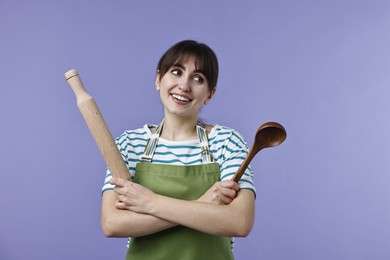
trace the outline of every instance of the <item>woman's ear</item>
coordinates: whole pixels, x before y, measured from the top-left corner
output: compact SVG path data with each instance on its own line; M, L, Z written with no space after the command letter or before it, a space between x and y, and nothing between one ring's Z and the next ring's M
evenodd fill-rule
M211 91L210 90L210 94L208 98L204 101L204 105L208 105L206 104L211 100L214 95L216 91L216 87L213 87Z
M159 87L160 81L160 74L158 69L156 73L156 78L155 82L156 90L159 91L160 89L160 85Z

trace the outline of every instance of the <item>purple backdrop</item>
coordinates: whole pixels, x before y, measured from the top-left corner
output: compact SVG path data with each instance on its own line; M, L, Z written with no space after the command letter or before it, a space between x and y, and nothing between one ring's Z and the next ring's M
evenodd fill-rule
M268 121L279 121L288 131L287 141L279 147L262 151L252 164L257 190L255 227L249 237L236 240L235 253L237 259L308 260L340 259L345 260L390 259L390 140L387 136L390 132L390 2L386 0L289 1L285 0L253 1L107 1L44 1L0 0L0 119L0 162L2 183L0 190L0 259L8 260L31 259L124 259L126 239L108 239L103 236L100 226L100 191L104 175L105 165L76 106L74 95L62 76L71 67L78 70L88 91L94 96L113 134L117 136L127 129L138 127L148 122L158 123L162 117L162 109L154 85L154 69L160 56L172 43L189 38L207 42L219 56L221 71L217 94L201 115L206 121L237 128L251 145L257 126Z

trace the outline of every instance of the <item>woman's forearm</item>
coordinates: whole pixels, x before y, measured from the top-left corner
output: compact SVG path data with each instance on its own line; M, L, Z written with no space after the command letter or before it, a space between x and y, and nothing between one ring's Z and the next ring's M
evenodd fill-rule
M172 198L156 194L141 185L125 181L121 179L114 179L110 180L117 186L113 191L106 191L103 195L102 224L104 232L107 236L141 236L157 232L177 225L181 225L204 232L216 235L225 236L247 236L253 227L254 217L254 195L252 191L243 189L239 191L237 195L231 203L227 205L223 205L207 202L212 200L208 199L197 201L189 201ZM212 192L219 194L219 192L211 188Z
M105 191L103 194L102 202L101 223L104 234L108 237L135 237L148 235L163 230L173 227L177 225L169 221L161 219L157 217L151 215L143 214L136 213L128 210L120 210L115 207L115 203L117 199L117 194L113 191Z
M148 213L158 218L164 219L170 222L185 226L193 229L212 234L222 236L230 236L243 237L248 235L253 227L254 219L254 196L252 191L248 190L240 190L236 198L228 205L218 205L209 203L194 201L185 201L157 195L156 199L152 204Z

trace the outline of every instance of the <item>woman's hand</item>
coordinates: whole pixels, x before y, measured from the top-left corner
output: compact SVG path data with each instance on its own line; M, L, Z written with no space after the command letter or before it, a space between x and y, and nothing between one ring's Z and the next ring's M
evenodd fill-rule
M151 205L153 201L156 196L156 194L149 189L143 186L133 182L126 180L118 178L113 177L110 181L111 185L112 184L117 186L113 189L118 195L118 200L114 203L117 209L129 210L135 212L145 214L149 214L151 209Z
M238 191L239 191L239 185L235 182L231 180L223 180L225 181L220 181L215 183L207 192L200 197L197 201L204 202L212 203L220 205L227 205L231 203L236 196Z

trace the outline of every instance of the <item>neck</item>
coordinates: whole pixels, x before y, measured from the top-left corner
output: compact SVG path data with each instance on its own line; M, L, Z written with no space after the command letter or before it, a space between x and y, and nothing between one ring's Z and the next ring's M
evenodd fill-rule
M164 121L164 124L163 129L161 135L162 138L173 141L182 141L196 139L197 137L196 130L197 118L191 118L193 119L186 118L166 117Z

